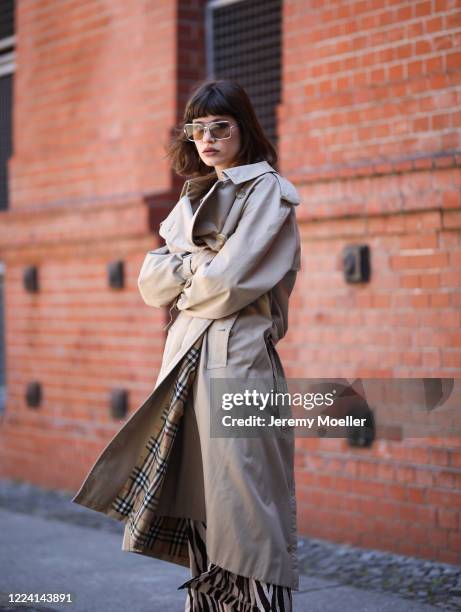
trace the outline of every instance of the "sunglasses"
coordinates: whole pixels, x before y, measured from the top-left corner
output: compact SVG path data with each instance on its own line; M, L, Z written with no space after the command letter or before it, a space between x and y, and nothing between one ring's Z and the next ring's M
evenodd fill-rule
M221 121L213 122L207 125L199 123L188 123L184 125L184 132L188 140L195 141L199 141L203 139L206 130L208 129L212 138L218 140L227 139L231 137L233 128L237 126L226 120Z

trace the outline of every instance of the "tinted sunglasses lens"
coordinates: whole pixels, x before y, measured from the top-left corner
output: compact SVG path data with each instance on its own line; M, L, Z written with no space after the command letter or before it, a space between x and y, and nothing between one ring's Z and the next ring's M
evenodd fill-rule
M230 134L230 126L229 122L222 121L224 122L219 122L214 124L211 128L211 134L213 138L220 139L229 138Z
M193 140L201 140L203 137L204 128L200 125L191 124L187 124L184 126L184 130L188 139Z

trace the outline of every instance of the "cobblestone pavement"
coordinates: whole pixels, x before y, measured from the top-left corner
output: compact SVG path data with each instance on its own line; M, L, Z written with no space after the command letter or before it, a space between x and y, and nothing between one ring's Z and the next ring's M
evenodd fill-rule
M323 540L308 538L300 538L298 544L298 553L301 572L307 575L333 580L338 584L348 585L369 590L394 593L410 600L432 605L444 610L461 610L461 566L458 566L385 552L332 543ZM110 531L123 535L123 524L96 512L92 512L77 504L69 503L74 493L63 491L53 491L40 488L26 483L8 480L0 480L0 506L8 510L66 522L76 525ZM33 612L39 608L21 607L22 612ZM18 609L18 606L8 608L0 605L1 610ZM47 608L39 607L42 611Z
M444 610L461 610L461 567L443 563L374 550L363 549L346 545L342 545L319 540L302 538L298 543L298 552L302 573L332 579L340 583L382 592L389 591L412 600L433 605Z

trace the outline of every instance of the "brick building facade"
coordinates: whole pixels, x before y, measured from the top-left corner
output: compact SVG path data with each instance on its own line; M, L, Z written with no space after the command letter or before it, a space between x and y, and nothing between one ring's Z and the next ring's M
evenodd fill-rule
M264 53L273 53L276 43L263 44L278 32L259 20L269 5L260 1L206 3L202 0L83 1L33 0L15 6L14 35L7 31L0 40L0 78L3 112L3 144L11 122L11 152L6 146L7 198L0 213L0 258L3 290L5 402L0 431L0 476L23 479L41 485L75 490L102 448L121 425L124 398L130 415L149 393L161 361L166 312L145 308L135 282L146 251L158 245L157 225L176 201L182 181L172 175L163 148L193 85L207 74L211 56L218 57L210 27L232 28L232 10L251 8L250 34ZM287 0L280 5L280 74L272 63L266 83L279 84L280 100L262 86L257 109L269 108L265 126L270 126L272 107L281 172L294 182L303 198L297 212L303 240L302 268L291 304L290 330L278 348L289 377L461 377L461 10L453 0L395 1ZM299 438L296 451L299 533L455 563L461 562L461 439L453 438L378 439L368 448L353 448L343 439ZM371 281L352 285L344 282L342 248L357 243L369 246L372 264ZM246 62L231 60L234 71L216 75L238 77ZM255 79L242 71L242 85ZM263 37L251 28L269 28ZM240 43L230 38L237 56Z

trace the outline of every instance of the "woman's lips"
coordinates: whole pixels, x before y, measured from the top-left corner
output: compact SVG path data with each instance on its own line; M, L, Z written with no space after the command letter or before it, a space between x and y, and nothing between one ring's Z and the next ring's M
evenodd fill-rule
M214 150L206 151L206 150L202 152L206 155L213 155L219 152L218 150Z

